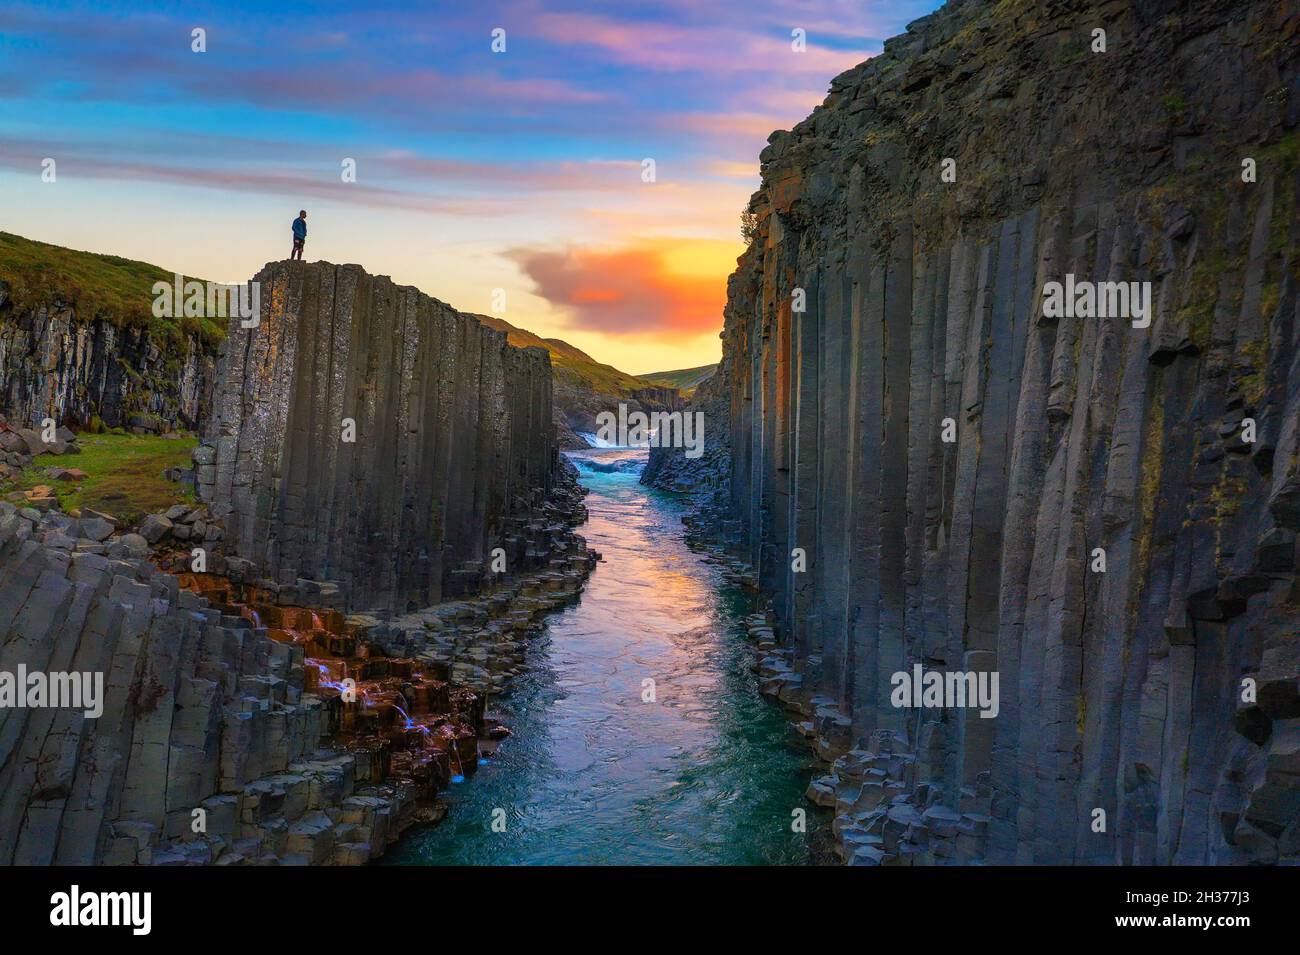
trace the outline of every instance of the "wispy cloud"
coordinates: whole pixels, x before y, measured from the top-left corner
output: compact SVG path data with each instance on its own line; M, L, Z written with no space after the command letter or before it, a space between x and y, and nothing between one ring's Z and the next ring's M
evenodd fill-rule
M823 99L830 78L880 49L880 43L940 0L629 0L484 0L469 5L380 0L366 8L238 0L193 9L145 2L118 11L87 0L63 0L57 5L9 3L0 8L0 167L37 180L41 158L56 157L61 182L113 182L95 196L107 213L102 224L65 207L75 190L43 189L6 208L6 227L58 242L46 224L72 220L105 251L117 251L124 217L166 214L179 189L216 195L214 231L244 229L249 197L277 199L294 210L312 199L335 207L332 223L361 237L385 232L374 221L400 211L411 236L438 237L436 285L503 270L530 278L540 312L511 318L545 335L585 329L609 347L597 355L614 363L638 334L673 334L714 351L726 276L733 264L739 216L757 178L757 155L773 129L792 127ZM180 255L201 267L208 250L205 229L179 233ZM340 160L357 160L357 182L340 181ZM191 51L193 28L207 29L207 53ZM491 52L491 30L507 32L507 53ZM656 160L658 181L642 183L640 162ZM789 45L793 28L806 31L807 49L798 53ZM700 364L712 356L689 353L680 364ZM474 248L447 239L469 231ZM222 272L232 267L230 250L220 251ZM369 260L380 251L358 249L354 260Z

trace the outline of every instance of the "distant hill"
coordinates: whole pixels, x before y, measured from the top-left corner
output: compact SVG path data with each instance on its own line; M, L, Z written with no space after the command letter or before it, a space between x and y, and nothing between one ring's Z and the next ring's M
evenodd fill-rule
M715 363L699 367L652 373L638 376L645 380L662 386L677 388L682 394L684 398L688 398L694 391L696 387L715 372L719 365Z
M601 410L615 411L619 403L627 403L630 410L670 410L680 407L682 398L676 386L623 372L609 365L600 363L578 348L560 339L545 339L493 316L474 314L475 318L489 327L506 332L509 343L520 347L535 346L547 349L551 355L555 388L555 416L561 448L572 449L586 447L586 442L578 436L579 432L592 433L596 430L595 417Z
M535 346L547 349L551 355L553 366L557 369L562 369L591 390L617 394L645 388L661 382L651 382L644 378L628 374L609 365L600 363L578 348L562 340L553 338L546 339L493 316L474 314L473 316L484 325L507 333L509 343L521 347Z

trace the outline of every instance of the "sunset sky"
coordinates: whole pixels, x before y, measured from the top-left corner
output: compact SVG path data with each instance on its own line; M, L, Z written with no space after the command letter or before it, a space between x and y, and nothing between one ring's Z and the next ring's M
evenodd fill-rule
M505 320L547 337L561 338L633 374L715 362L726 278L740 252L740 213L758 183L757 156L772 129L790 128L822 100L831 77L879 51L883 40L938 5L937 0L780 0L656 0L650 3L520 2L425 4L7 4L0 8L0 229L61 245L141 259L206 280L245 281L269 260L288 257L291 222L300 207L310 210L306 258L358 263L470 311L491 312L493 288L506 291ZM206 29L206 53L191 52L191 30ZM44 157L57 161L57 182L40 181ZM806 31L807 51L790 49L794 28ZM341 163L356 161L356 183L342 182ZM495 28L505 30L505 53L490 49ZM642 182L642 162L655 161L656 182Z

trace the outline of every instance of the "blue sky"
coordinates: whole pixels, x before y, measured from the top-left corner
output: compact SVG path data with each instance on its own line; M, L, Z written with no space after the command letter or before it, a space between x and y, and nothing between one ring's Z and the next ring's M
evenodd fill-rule
M303 206L309 210L308 258L359 263L471 311L489 312L493 289L506 289L505 319L548 337L557 335L632 373L715 361L726 277L740 251L739 215L758 182L757 156L772 129L792 127L822 100L831 77L879 51L882 41L937 6L937 2L764 2L659 0L653 3L209 4L22 3L0 7L0 228L57 244L143 259L189 275L226 281L247 279L266 261L286 257L290 221ZM44 158L57 161L55 183L40 181ZM206 30L206 53L192 52L193 29ZM356 160L356 182L341 181L344 159ZM806 31L807 50L790 49L794 28ZM492 31L505 30L505 52L492 52ZM655 182L641 181L645 158L655 160Z

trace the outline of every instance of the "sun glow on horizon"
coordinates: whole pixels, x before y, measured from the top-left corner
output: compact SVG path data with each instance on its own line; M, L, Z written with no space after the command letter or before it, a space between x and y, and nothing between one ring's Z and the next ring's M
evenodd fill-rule
M0 124L0 180L5 186L5 229L43 242L139 259L200 278L247 275L289 254L289 224L299 208L310 209L306 258L356 263L471 312L487 312L494 288L509 291L508 321L545 338L560 338L629 373L693 367L718 360L727 280L741 251L740 214L759 181L757 158L771 130L792 127L824 96L831 77L879 51L883 39L938 5L937 0L867 0L847 18L837 0L813 0L796 13L809 28L806 52L790 50L791 11L781 5L723 0L705 7L675 3L615 8L589 0L539 5L528 0L488 0L471 8L440 9L394 0L358 15L327 5L291 2L271 18L260 3L238 0L206 12L207 50L192 51L190 15L159 6L148 16L121 16L81 0L63 7L10 5L0 17L0 82L7 108ZM58 183L40 182L42 157L58 158ZM506 52L492 52L491 29L499 23L508 34ZM340 178L340 163L355 163L355 181ZM655 159L655 181L641 178L646 158ZM273 68L261 51L278 50Z

